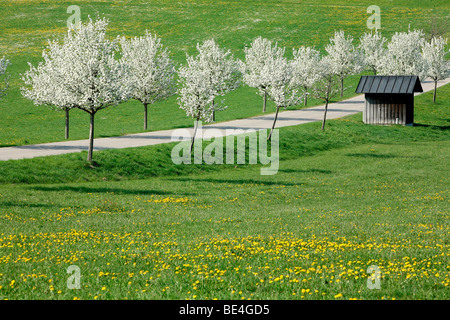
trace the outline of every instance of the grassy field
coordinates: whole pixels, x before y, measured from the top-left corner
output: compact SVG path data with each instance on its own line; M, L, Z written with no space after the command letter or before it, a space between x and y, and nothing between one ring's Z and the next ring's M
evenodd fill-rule
M366 22L369 15L365 11L374 1L320 1L270 1L174 1L170 0L148 1L19 1L1 0L0 5L0 56L4 55L12 62L8 70L11 77L11 87L6 97L0 101L0 147L64 140L64 114L39 106L35 106L20 95L20 88L23 84L19 76L28 69L27 61L36 65L41 59L41 53L48 39L61 39L66 31L66 22L69 16L66 12L68 5L80 5L82 21L86 21L88 16L105 16L110 19L109 34L111 38L117 35L124 35L129 37L143 35L146 29L159 35L171 51L176 62L180 64L184 63L186 53L193 54L197 43L214 37L220 45L230 48L235 56L243 59L243 48L258 36L266 37L286 47L287 55L291 56L291 50L302 45L315 46L322 51L335 30L342 29L356 39L367 31ZM387 38L397 31L406 31L409 26L427 30L430 26L432 18L447 17L450 11L447 1L393 1L381 0L376 3L381 9L382 32ZM102 111L96 118L96 137L114 136L143 131L143 109L139 102L131 101L116 107ZM225 97L228 109L217 114L217 122L261 114L261 99L252 88L243 87ZM175 97L151 106L149 113L149 129L156 130L192 126L192 122L177 105ZM72 110L70 139L84 139L88 137L89 116L80 110ZM359 76L354 76L346 81L345 98L353 96ZM311 99L309 105L318 105L318 101ZM269 110L274 110L273 105L269 103Z
M449 246L448 158L449 152L450 86L440 88L440 103L430 104L432 92L416 97L415 127L362 125L361 114L329 121L325 131L321 133L319 122L280 129L281 162L278 175L261 177L258 165L223 166L175 166L170 161L170 145L96 152L96 158L101 165L94 170L84 165L84 154L0 162L0 299L354 299L448 299L450 281ZM71 265L79 266L81 273L81 290L67 289L66 282L69 276L65 270ZM367 267L376 265L381 271L381 289L367 289Z

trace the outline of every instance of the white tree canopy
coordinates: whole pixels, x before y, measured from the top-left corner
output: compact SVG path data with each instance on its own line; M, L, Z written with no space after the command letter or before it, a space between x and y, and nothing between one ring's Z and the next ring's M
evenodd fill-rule
M216 97L223 96L229 92L236 89L240 85L241 71L240 72L241 66L238 60L233 57L230 50L223 50L213 39L205 41L203 44L197 44L197 48L198 54L195 59L197 59L201 68L206 71L209 82L213 92L213 99L210 107L212 116L211 120L215 120L215 111L219 111L227 108L227 106L219 104L215 100Z
M117 105L121 102L130 98L132 87L123 85L123 79L129 76L129 68L115 59L115 55L119 48L118 44L119 38L112 40L106 39L106 28L109 22L104 18L94 22L89 17L89 22L81 25L79 29L69 29L67 36L64 39L64 43L62 47L64 59L64 63L61 68L65 89L72 94L77 102L77 107L89 113L95 114L97 111L107 107Z
M141 102L144 106L144 130L147 130L147 105L166 99L171 96L176 92L175 83L175 65L173 61L170 57L170 52L162 46L161 39L147 31L143 37L136 37L128 40L124 37L121 38L121 42L122 54L121 63L127 66L129 71L123 79L124 86L130 87L132 98Z
M433 102L437 101L436 100L437 81L445 79L450 76L450 64L445 57L448 52L446 49L447 43L447 39L440 37L433 37L430 42L424 42L422 46L422 55L424 63L424 70L425 77L430 77L435 83Z
M123 84L123 79L128 76L129 68L114 58L119 48L118 43L119 37L112 41L106 39L106 28L109 22L104 18L94 22L89 16L89 21L76 29L70 28L62 43L51 42L47 51L43 53L44 61L35 68L31 65L29 71L24 76L25 84L33 85L32 89L23 88L24 95L32 99L37 103L76 107L90 114L90 126L88 155L87 160L92 163L94 131L94 116L99 110L116 105L130 97L132 87ZM54 98L50 98L50 92L53 88Z
M278 56L274 57L268 57L264 66L264 73L270 76L270 81L267 86L266 90L269 97L275 104L276 108L276 112L271 131L268 137L270 141L275 126L280 108L286 108L290 106L298 104L301 97L299 94L298 88L293 81L294 72L293 71L292 64L283 56ZM282 50L284 54L284 49L282 49Z
M313 96L324 101L325 102L324 115L321 129L324 130L326 120L328 105L331 99L336 96L339 92L338 86L339 80L339 76L332 67L334 63L330 56L323 56L317 68L317 72L319 76L319 80L314 84L313 89Z
M67 89L65 82L65 74L68 70L65 70L65 50L64 45L56 41L49 41L49 44L42 54L44 61L40 61L36 68L30 63L28 63L30 69L25 72L22 79L27 86L22 88L22 95L27 98L33 101L35 105L43 105L60 110L74 108L77 104L76 95Z
M179 77L178 81L180 85L178 101L180 108L184 110L188 116L192 117L195 119L207 122L212 121L212 109L207 107L213 102L215 91L209 80L209 70L203 67L202 63L200 60L190 56L187 56L187 65L180 68L178 72Z
M268 65L269 62L284 56L284 49L278 47L277 43L273 44L270 40L260 37L258 37L252 42L250 47L245 47L244 51L245 53L245 62L243 70L243 81L249 86L258 89L258 93L264 97L263 112L266 108L266 101L267 89L271 81L270 67Z
M318 66L320 62L320 52L314 48L301 46L298 50L293 49L293 60L289 63L291 63L292 71L293 73L291 82L294 87L300 87L304 89L305 101L305 106L307 102L308 89L312 87L315 82L319 79L319 75L317 71Z
M381 65L380 73L384 75L414 75L419 76L422 80L426 75L426 70L424 60L421 54L421 49L425 42L423 30L418 30L410 31L406 32L395 32L387 46L388 48Z
M6 70L9 64L9 60L7 60L4 56L1 60L0 58L0 76L3 76L6 72ZM6 76L3 82L5 83L1 86L0 87L0 97L3 95L8 87L9 82L7 77Z
M330 43L325 48L329 56L329 66L334 74L338 75L341 81L341 97L343 94L343 82L346 77L350 75L359 73L362 69L363 65L363 58L359 50L357 50L353 44L353 37L349 35L345 37L344 31L335 32L334 38L330 38Z
M374 32L364 33L364 35L360 37L360 42L358 48L362 52L363 56L363 63L364 67L369 69L374 72L375 76L379 72L381 68L382 62L386 54L386 50L387 50L385 46L387 39L381 35L382 34L377 31Z
M446 49L447 43L447 39L440 37L433 37L430 42L424 42L422 45L422 54L424 62L425 72L426 75L436 81L445 79L450 76L450 66L449 61L447 61L445 57L448 52Z
M124 78L124 84L132 88L131 93L132 98L137 100L145 104L151 104L157 101L167 98L175 93L175 85L174 81L175 71L175 65L173 61L170 57L170 52L163 47L160 38L146 31L145 35L141 37L136 37L128 40L124 37L121 38L122 56L121 63L126 65L130 70Z

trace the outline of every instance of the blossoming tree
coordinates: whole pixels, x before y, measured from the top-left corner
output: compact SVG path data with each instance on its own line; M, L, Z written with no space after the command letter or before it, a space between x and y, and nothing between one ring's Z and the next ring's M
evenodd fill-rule
M215 97L222 96L235 89L240 85L241 68L238 60L233 57L230 50L223 50L213 39L205 41L203 44L197 44L198 54L196 58L200 66L206 73L206 79L210 84L212 90L213 98L211 102L211 109L212 121L215 121L215 110L219 111L224 109L227 107L216 103Z
M360 38L360 42L358 48L363 55L363 62L364 68L368 68L369 70L373 71L375 76L379 72L383 59L386 54L386 50L385 46L387 39L381 35L378 31L373 32L365 33Z
M199 121L212 122L212 112L211 105L214 98L215 91L209 80L209 70L204 67L202 61L194 57L187 55L187 65L181 67L178 71L178 80L180 87L178 91L179 96L178 101L180 108L184 110L187 115L195 119L195 127L190 150L192 150L198 126Z
M448 52L446 50L447 40L442 37L433 37L430 42L424 42L422 46L422 54L424 62L425 74L426 76L431 78L434 82L434 88L433 103L435 103L436 99L437 83L439 80L443 80L450 76L450 64L445 57Z
M419 30L409 31L407 32L396 32L392 37L390 41L387 45L387 51L382 60L380 73L387 75L415 75L420 77L420 79L424 79L425 75L425 67L424 60L421 53L421 49L425 41L423 31Z
M322 123L321 130L324 130L325 126L328 107L329 101L339 93L338 83L340 80L339 73L338 75L332 67L334 62L330 56L326 56L321 58L321 60L317 68L317 72L319 76L319 80L315 84L313 88L313 96L324 101L325 102L324 115Z
M325 48L329 56L329 67L332 68L332 72L338 76L340 81L340 95L343 96L344 88L344 79L350 75L359 73L362 69L362 61L363 61L361 53L357 50L353 44L353 37L349 35L346 37L343 31L335 32L334 38L330 38L330 43Z
M128 40L124 37L121 39L122 55L121 62L129 68L128 76L124 78L124 85L132 87L131 96L132 98L141 102L144 107L144 130L148 129L148 110L148 105L167 98L174 94L176 90L174 77L176 72L174 63L170 56L170 52L166 49L164 49L160 38L146 31L146 35Z
M301 46L298 50L293 49L293 59L291 62L293 75L292 82L293 86L301 87L304 91L304 105L307 106L308 89L312 87L314 83L318 80L319 76L317 72L317 67L320 62L320 52L314 48Z
M33 101L35 105L44 105L65 113L65 139L69 139L69 111L77 105L76 96L65 87L65 49L63 45L56 41L51 41L42 55L44 60L35 67L29 62L30 69L25 72L22 79L27 86L22 88L22 96Z
M280 108L286 108L297 104L301 97L298 92L298 88L293 81L293 70L292 65L283 55L275 57L269 57L265 63L265 73L271 78L266 88L269 98L275 103L276 109L274 120L268 139L270 141L277 119ZM282 53L284 54L284 49L282 49Z
M55 64L50 64L54 69L54 74L47 79L52 82L54 75L61 84L60 90L53 92L61 101L75 103L74 107L79 108L89 114L90 118L89 143L87 161L92 164L94 133L94 120L97 112L108 107L117 105L130 97L131 87L123 85L123 78L128 75L128 68L116 59L115 55L119 49L118 38L111 41L106 39L106 28L109 22L105 18L94 21L89 17L89 22L82 24L76 29L69 29L60 46L56 45L50 48L49 56L56 56Z
M269 72L270 68L268 65L269 62L281 57L284 55L284 50L275 43L273 46L271 41L261 37L257 37L251 44L251 46L244 49L245 55L245 64L243 78L244 83L251 87L258 89L258 93L263 97L263 112L266 112L267 91L271 80L271 75Z

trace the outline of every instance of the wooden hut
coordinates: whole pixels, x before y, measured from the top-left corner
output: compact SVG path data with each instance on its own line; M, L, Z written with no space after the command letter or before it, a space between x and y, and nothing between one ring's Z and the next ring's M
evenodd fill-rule
M365 93L365 107L363 113L363 122L367 124L388 125L392 124L413 125L414 119L414 92L423 92L419 78L416 76L362 76L357 87L356 93Z

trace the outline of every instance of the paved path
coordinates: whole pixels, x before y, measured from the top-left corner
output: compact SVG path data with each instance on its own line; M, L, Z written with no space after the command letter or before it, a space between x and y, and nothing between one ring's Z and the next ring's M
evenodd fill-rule
M80 152L88 149L88 140L65 141L31 145L8 147L0 148L0 161L62 154ZM98 138L94 140L94 150L117 149L152 145L171 142L172 133L177 129L167 130L126 135L117 137L103 138ZM244 119L227 121L219 123L215 123L203 126L203 129L210 128L219 129L224 136L231 133L226 129L270 129L273 123L274 113ZM280 111L276 125L277 128L302 124L322 120L324 109L324 105L297 110ZM357 113L362 112L364 105L364 96L360 95L350 99L330 104L328 108L327 119L334 119ZM431 81L423 81L422 86L425 92L433 90L435 84ZM439 82L438 86L444 85L450 82L450 78ZM186 133L192 133L194 128L186 128Z

